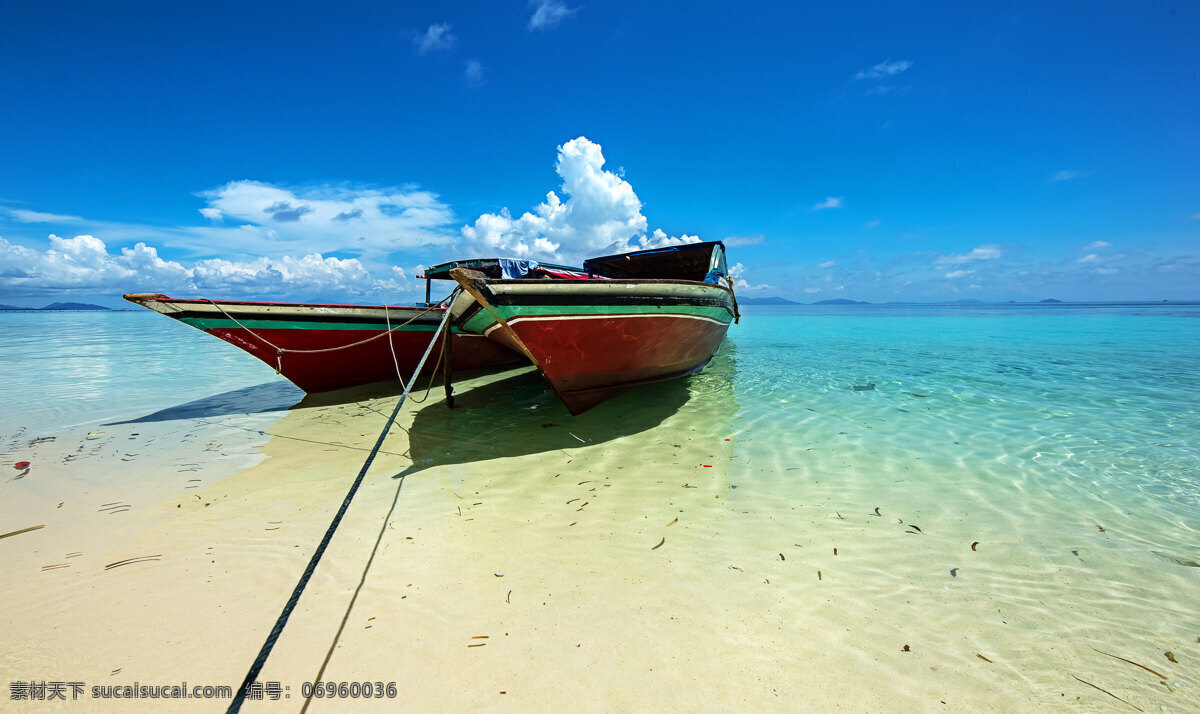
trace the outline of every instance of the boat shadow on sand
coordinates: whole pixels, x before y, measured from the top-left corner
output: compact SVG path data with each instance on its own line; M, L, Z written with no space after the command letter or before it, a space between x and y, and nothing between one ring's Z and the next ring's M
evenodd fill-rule
M455 408L449 409L441 399L419 410L409 425L400 425L408 432L412 465L405 474L440 465L460 464L598 445L656 428L684 410L706 420L731 419L737 409L731 384L736 370L735 347L727 342L706 368L698 375L640 386L600 404L577 417L570 414L538 371L528 370L455 394Z
M726 343L708 366L698 375L640 386L603 403L578 416L572 416L538 371L530 367L518 368L479 386L456 385L454 408L447 408L439 379L430 385L423 378L409 399L427 399L409 423L403 416L393 428L407 432L411 464L400 476L436 466L468 463L598 445L655 428L684 409L703 412L706 419L730 418L736 410L731 385L736 366L734 345ZM111 422L105 425L133 424L275 412L352 403L396 396L403 391L398 382L380 383L308 396L289 383L278 381L226 392L154 412L135 419Z
M526 455L600 444L656 427L679 410L690 398L689 379L682 379L642 386L603 403L578 416L572 416L538 372L530 370L455 394L455 408L449 409L441 399L422 408L407 427L412 463L409 473L431 467Z
M403 387L398 380L380 382L321 393L307 394L291 383L281 379L270 382L221 393L182 404L177 404L137 418L104 423L109 426L221 417L225 416L289 411L295 409L324 407L362 402L399 396L403 391ZM423 394L431 384L422 376L415 394ZM441 395L441 382L436 378L431 385L437 395ZM467 371L462 374L463 379L481 375L483 371Z
M305 393L287 381L274 381L214 395L190 402L173 406L133 419L105 423L104 426L160 422L177 420L211 418L231 415L286 411L299 405Z

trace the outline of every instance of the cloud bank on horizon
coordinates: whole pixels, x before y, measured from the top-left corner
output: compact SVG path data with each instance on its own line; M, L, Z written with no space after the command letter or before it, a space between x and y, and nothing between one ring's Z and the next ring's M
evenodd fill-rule
M198 211L208 224L172 228L96 223L77 216L13 209L6 213L21 224L54 223L89 226L95 233L66 238L50 233L47 247L41 250L0 239L0 295L31 296L89 293L155 292L208 293L270 299L390 299L417 289L409 274L420 272L417 253L441 260L459 257L510 256L577 265L588 256L700 241L695 235L670 236L658 228L649 233L641 202L628 182L605 168L602 147L582 136L560 145L556 166L562 197L550 190L545 201L514 219L507 208L484 214L454 233L455 213L437 194L411 186L390 189L321 186L294 190L257 181L235 181L198 194L207 204ZM393 265L394 259L413 261L409 270ZM164 259L163 246L183 255ZM110 250L108 242L134 244Z
M363 295L400 289L407 277L402 269L394 268L394 276L380 280L369 274L360 261L310 254L298 258L287 256L239 262L216 258L198 260L188 267L177 261L161 259L156 248L141 242L111 254L103 241L91 235L64 238L50 234L48 250L38 251L12 244L0 237L0 285L25 287L24 294L43 295L86 292L168 292L172 290L213 291L222 293L288 295L301 290L324 294Z

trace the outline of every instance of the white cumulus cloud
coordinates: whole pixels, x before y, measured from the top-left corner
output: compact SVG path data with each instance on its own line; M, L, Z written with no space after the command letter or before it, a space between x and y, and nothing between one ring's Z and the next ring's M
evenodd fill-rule
M1069 169L1063 169L1065 170L1060 170L1051 175L1048 181L1055 182L1060 182L1088 176L1090 173L1077 170Z
M468 60L465 65L464 74L468 84L474 87L482 86L485 82L484 69L483 65L478 60Z
M760 234L755 235L739 236L731 236L723 238L722 241L727 247L740 247L763 244L766 238Z
M548 192L544 201L515 219L506 207L498 213L483 213L473 224L461 228L466 244L479 255L521 257L576 264L587 257L676 244L699 242L698 236L670 236L658 228L647 236L647 220L641 212L642 204L630 184L618 175L603 168L605 162L601 146L581 136L559 146L556 171L561 179L562 198L554 191Z
M939 257L935 259L934 263L939 268L947 266L957 265L985 260L993 260L999 258L1003 255L1003 251L1002 247L996 244L986 244L980 246L965 254L953 254Z
M175 226L107 222L57 214L0 208L0 215L15 223L68 222L77 224L75 238L52 235L43 240L23 239L16 243L0 239L0 296L39 296L48 294L146 292L289 300L358 299L376 295L388 300L405 299L418 288L410 277L423 270L396 268L397 261L440 260L476 256L524 257L578 265L585 257L701 241L698 236L650 229L637 194L623 177L606 169L601 146L580 136L559 146L556 169L561 184L544 201L516 217L506 209L482 215L466 226L436 194L413 185L397 187L326 185L292 187L241 179L196 194L203 202L192 224ZM762 242L762 236L747 236L730 240L748 245Z
M242 261L212 258L195 261L189 266L181 262L160 258L156 248L141 242L112 253L100 239L88 234L68 238L49 235L49 248L40 251L12 244L0 237L0 293L26 295L79 293L159 292L251 297L268 299L301 295L310 297L355 295L365 297L394 295L397 290L412 288L402 270L387 281L374 279L360 261L310 254L299 257L286 256Z
M536 6L534 11L530 18L528 25L529 30L548 30L553 28L576 12L578 8L569 8L559 0L542 0L529 3Z
M734 281L735 290L739 292L758 292L772 288L773 286L766 284L754 284L748 281L745 276L746 270L743 264L739 262L734 265L729 267L729 275Z
M16 221L24 223L77 223L84 222L82 218L78 216L48 213L24 209L9 209L8 212Z
M854 80L875 79L883 79L897 75L907 70L913 65L912 61L906 60L892 61L888 60L880 63L868 69L861 70L854 75Z
M416 188L350 188L321 186L294 190L262 182L244 180L231 182L219 188L201 193L208 205L200 210L205 217L234 225L197 227L187 236L172 242L178 247L188 247L198 254L232 252L273 257L351 249L367 259L378 258L399 249L450 242L449 226L454 217L450 208L433 193Z
M423 55L437 51L450 50L455 46L457 39L451 32L452 25L446 23L434 23L425 32L414 38L414 46L417 53Z
M836 197L830 196L819 202L812 207L812 210L821 210L839 208L843 206L844 197Z

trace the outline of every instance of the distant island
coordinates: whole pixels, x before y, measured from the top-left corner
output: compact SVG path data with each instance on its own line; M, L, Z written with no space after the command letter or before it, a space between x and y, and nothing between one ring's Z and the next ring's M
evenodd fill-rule
M40 308L27 308L8 305L0 304L0 310L23 311L111 311L107 307L91 304L67 302L56 302Z
M846 299L830 299L828 300L824 300L813 303L815 305L867 305L872 303L861 301L857 301Z
M1063 301L1056 299L1044 299L1038 302L1044 304L1057 303L1062 303Z
M742 305L799 305L804 304L779 297L763 297L759 298L749 297L738 299L738 303Z

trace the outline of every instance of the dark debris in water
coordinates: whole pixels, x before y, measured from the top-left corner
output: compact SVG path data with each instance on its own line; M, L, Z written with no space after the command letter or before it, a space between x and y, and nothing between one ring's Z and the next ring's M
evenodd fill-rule
M1127 663L1140 668L1156 676L1165 681L1168 679L1166 676L1146 666L1129 659L1096 649L1097 648L1092 647L1093 650L1099 653Z
M1078 681L1106 694L1111 697L1128 705L1140 711L1144 711L1144 710L1117 696L1111 692L1096 685L1080 678L1073 674L1069 675Z
M1200 568L1200 563L1196 562L1196 561L1179 558L1157 551L1151 551L1153 554L1182 566Z

